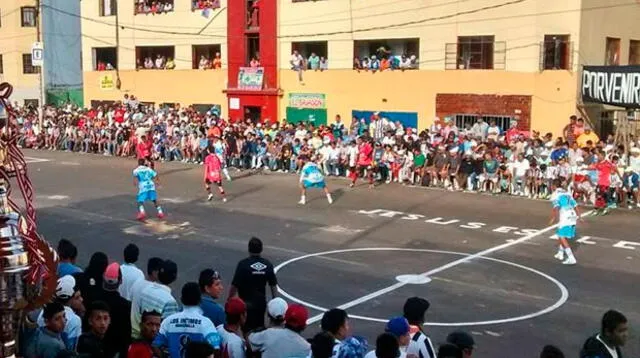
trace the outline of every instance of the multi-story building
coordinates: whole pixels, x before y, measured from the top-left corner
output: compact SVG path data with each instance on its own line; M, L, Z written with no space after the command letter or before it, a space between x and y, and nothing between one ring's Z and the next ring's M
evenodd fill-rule
M21 104L31 104L37 107L40 96L39 67L32 67L31 54L31 48L36 39L36 29L38 20L36 2L35 0L5 0L0 2L0 82L10 82L14 88L12 100Z
M233 120L245 119L331 122L335 116L365 118L374 110L411 126L426 127L436 116L454 118L459 126L474 121L479 117L496 121L506 128L515 120L520 128L559 132L569 116L583 106L578 99L581 65L617 65L640 64L640 3L633 0L430 0L366 0L225 0L209 2L211 9L200 10L198 0L82 0L85 103L120 100L127 92L150 104L221 105L223 115ZM293 56L294 51L309 62L305 71L291 70L299 60ZM381 58L384 66L398 66L397 70L375 71L353 67L378 66ZM200 69L215 57L220 53L221 69ZM325 58L326 70L308 69L318 61L312 54ZM153 69L156 61L163 66L163 57L172 69ZM603 107L589 107L591 116L598 117Z
M80 29L80 10L78 1L58 2L54 0L1 0L0 5L0 81L12 83L14 89L12 101L37 107L41 96L41 88L46 91L48 99L52 102L65 102L70 100L82 104L82 77L80 63L81 50ZM41 86L39 73L42 68L32 66L32 46L38 39L38 21L41 26L40 39L46 46L43 56L45 67L44 77L45 86Z

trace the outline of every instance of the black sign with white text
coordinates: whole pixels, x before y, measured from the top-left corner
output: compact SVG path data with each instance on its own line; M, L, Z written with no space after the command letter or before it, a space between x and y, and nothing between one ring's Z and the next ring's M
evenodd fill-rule
M583 102L593 102L613 105L628 108L640 108L640 66L584 66L582 76L581 90Z

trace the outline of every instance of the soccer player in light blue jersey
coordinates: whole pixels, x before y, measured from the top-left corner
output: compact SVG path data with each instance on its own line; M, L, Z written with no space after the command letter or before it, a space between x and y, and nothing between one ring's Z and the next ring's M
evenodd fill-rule
M301 171L300 180L301 198L298 204L302 205L306 205L306 190L309 188L318 188L323 189L326 195L329 204L332 204L333 200L330 192L325 182L324 176L321 170L317 164L317 157L314 156L304 165Z
M138 212L137 219L143 221L146 217L144 203L147 201L152 201L157 211L157 217L163 220L164 214L160 205L158 205L157 198L156 186L158 183L157 173L152 169L146 165L146 159L138 159L138 167L133 170L134 186L138 188L137 202L139 211Z
M575 265L577 262L570 245L570 241L575 239L577 221L582 220L578 211L578 205L569 192L563 188L563 182L559 179L554 179L551 185L553 192L551 199L553 210L550 225L557 221L558 224L556 234L558 237L558 251L554 257L566 265Z

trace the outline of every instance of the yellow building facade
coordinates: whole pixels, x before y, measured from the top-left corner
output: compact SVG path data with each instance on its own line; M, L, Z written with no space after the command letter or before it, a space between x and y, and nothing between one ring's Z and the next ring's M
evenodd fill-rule
M272 0L278 2L278 81L280 93L278 116L281 120L295 112L301 102L294 99L307 95L323 99L310 107L331 122L336 115L349 118L379 111L424 129L436 116L453 118L460 126L481 117L496 120L505 127L515 120L522 129L559 133L570 115L576 114L581 65L640 64L640 4L630 0L569 0L561 2L550 0L430 0L369 0L365 2L353 0ZM126 94L131 94L148 103L219 104L225 117L230 103L224 92L227 86L227 48L240 38L226 37L226 0L210 11L192 10L192 0L173 0L171 11L158 14L140 14L134 0L119 0L118 19L120 26L117 35L114 11L105 11L114 0L82 0L83 58L85 103L120 100ZM406 62L407 70L388 71L354 70L354 59L371 61L372 56ZM307 59L312 52L327 59L327 70L297 72L290 69L294 49ZM159 52L174 59L175 68L170 70L141 69L144 59ZM97 71L99 59L110 59L108 50L118 47L117 71ZM202 55L212 56L220 52L222 69L197 69Z
M22 104L38 103L40 95L40 89L38 69L31 66L31 48L36 39L36 26L37 16L35 0L1 0L0 5L0 82L10 82L14 88L11 100Z

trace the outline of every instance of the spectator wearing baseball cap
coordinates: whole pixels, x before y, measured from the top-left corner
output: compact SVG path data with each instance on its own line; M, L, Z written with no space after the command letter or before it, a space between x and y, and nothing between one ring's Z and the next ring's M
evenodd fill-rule
M239 297L232 297L227 301L225 305L226 323L216 328L221 338L222 356L228 358L245 358L246 354L246 345L241 328L246 321L247 311L246 304Z
M462 350L463 358L470 358L475 347L475 342L473 338L469 333L462 331L454 331L449 334L446 339L447 343L455 345Z
M248 338L252 352L260 352L262 358L302 357L310 356L311 346L307 340L303 338L300 334L306 327L306 322L308 318L308 311L304 306L297 304L290 304L287 309L284 317L285 327L272 327L260 332L251 333Z
M82 298L74 277L69 274L58 279L54 301L64 305L66 321L62 336L66 347L70 350L75 350L79 338L82 333L82 319L74 311L71 307L73 305L82 305ZM41 311L37 319L37 323L39 327L43 327L46 325L43 313L45 312Z
M130 319L131 303L119 295L119 290L123 277L120 264L114 262L108 265L103 276L103 291L102 300L107 304L110 309L111 322L105 337L105 351L108 356L114 356L117 352L121 357L125 357L131 340L131 323Z
M202 310L204 315L212 321L216 327L225 323L225 309L218 303L214 300L221 298L224 289L221 276L218 271L210 269L206 269L201 271L199 277L199 284L201 292L201 302L200 307Z
M267 314L270 321L270 327L284 327L284 317L288 308L287 302L283 298L277 297L268 302L267 307Z
M410 330L411 340L407 348L407 355L413 354L414 355L426 358L436 358L436 353L430 338L423 330L423 325L425 321L425 315L431 304L426 299L418 297L410 297L405 303L403 308L404 316L410 324Z

